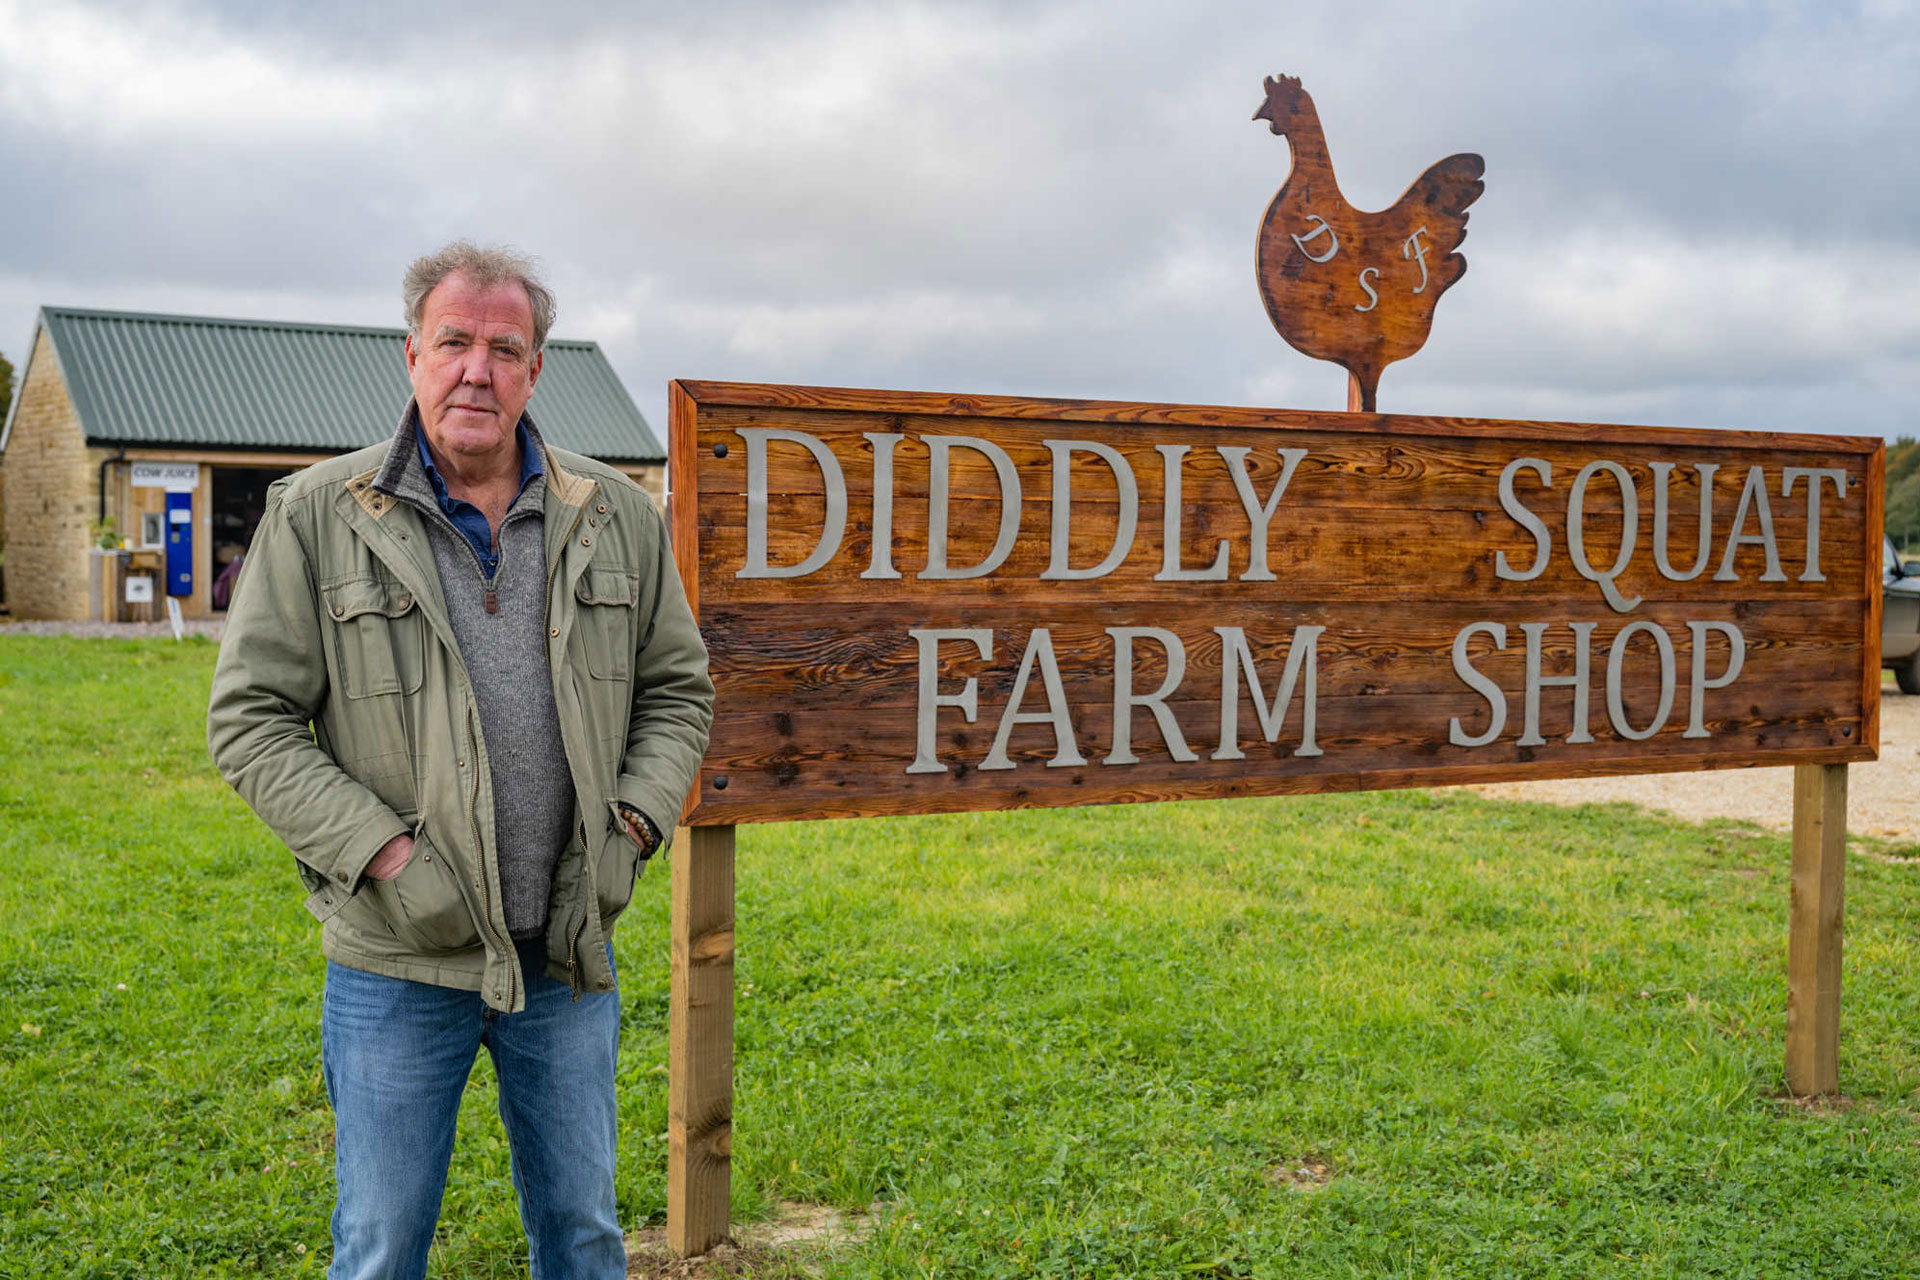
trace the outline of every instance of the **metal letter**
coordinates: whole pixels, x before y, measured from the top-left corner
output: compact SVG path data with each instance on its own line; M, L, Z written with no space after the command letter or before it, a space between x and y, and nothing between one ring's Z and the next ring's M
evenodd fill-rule
M978 767L982 770L1001 770L1015 768L1007 753L1007 744L1014 726L1026 723L1048 724L1053 727L1056 738L1056 754L1047 763L1049 768L1083 766L1087 762L1077 751L1070 714L1048 628L1036 628L1031 634L1020 664L1008 703L1000 721L990 752ZM1025 713L1019 711L1028 681L1036 663L1040 666L1044 689L1048 700L1048 711Z
M1132 708L1147 707L1151 712L1174 760L1187 763L1199 759L1189 748L1175 718L1164 701L1184 680L1186 665L1185 649L1178 635L1169 630L1152 627L1125 628L1111 627L1105 629L1115 642L1112 748L1101 763L1109 765L1132 764L1139 762L1130 747ZM1167 653L1167 674L1157 690L1149 695L1135 695L1132 690L1133 664L1132 642L1138 637L1159 642Z
M1308 260L1317 264L1324 263L1332 259L1338 253L1339 243L1337 234L1320 215L1306 214L1308 221L1319 225L1306 236L1292 235L1291 238L1299 250ZM1306 245L1324 235L1330 237L1330 246L1324 255L1316 256L1307 249Z
M1589 731L1590 671L1591 637L1597 623L1569 623L1576 637L1575 675L1548 677L1543 675L1543 636L1548 623L1521 623L1521 629L1526 637L1526 654L1523 733L1515 745L1523 746L1543 745L1546 741L1540 732L1540 692L1543 687L1571 687L1574 691L1572 731L1564 741L1574 744L1595 742Z
M1297 757L1317 757L1324 753L1316 744L1317 692L1317 638L1325 630L1324 626L1297 626L1293 632L1282 676L1271 705L1265 701L1255 662L1242 627L1214 627L1223 640L1220 742L1212 760L1237 760L1246 758L1238 745L1239 676L1244 673L1266 743L1275 742L1284 724L1285 712L1304 668L1302 743L1292 754Z
M1711 736L1703 724L1704 691L1726 687L1740 674L1744 663L1745 646L1743 633L1736 625L1720 621L1688 622L1692 638L1692 657L1690 691L1689 726L1682 736L1686 738L1706 738ZM1728 667L1720 677L1710 681L1706 679L1706 640L1709 631L1718 631L1727 638L1730 648Z
M1844 500L1848 473L1841 469L1788 467L1783 470L1783 497L1790 498L1795 481L1804 477L1809 481L1806 556L1802 573L1798 580L1804 582L1822 582L1826 580L1818 566L1820 529L1821 480L1832 480L1839 497Z
M1452 663L1454 671L1462 680L1486 699L1490 709L1490 721L1485 733L1471 737L1464 732L1461 720L1456 717L1450 720L1449 741L1452 745L1470 747L1484 746L1496 740L1505 728L1507 705L1504 693L1497 682L1477 671L1468 660L1468 644L1474 634L1484 632L1493 638L1495 648L1504 650L1507 643L1507 630L1504 624L1488 621L1470 624L1459 632L1452 647Z
M1552 487L1552 463L1540 458L1522 457L1513 460L1503 468L1498 484L1498 492L1502 508L1516 522L1534 534L1536 553L1533 564L1526 571L1515 571L1511 566L1504 550L1496 552L1495 565L1497 578L1512 581L1529 581L1539 576L1549 563L1551 549L1550 537L1544 522L1518 500L1514 487L1514 476L1520 469L1531 469L1539 475L1543 484Z
M1183 508L1182 493L1183 456L1191 449L1189 445L1157 445L1156 449L1164 459L1163 520L1163 566L1154 581L1201 581L1224 580L1229 576L1227 539L1219 539L1217 555L1212 565L1205 569L1187 569L1180 565Z
M1251 531L1248 568L1242 575L1242 581L1274 581L1275 577L1268 565L1269 530L1270 522L1298 464L1307 456L1308 450L1300 448L1285 448L1277 450L1283 464L1280 477L1264 504L1260 503L1253 488L1246 463L1250 448L1239 446L1218 446L1217 451L1227 463L1249 521Z
M844 531L847 509L846 487L839 463L825 443L810 434L791 430L764 428L739 428L735 431L747 444L747 529L746 564L734 575L738 578L793 578L809 575L825 565L837 550ZM778 440L801 444L813 457L822 474L825 498L825 516L820 538L813 552L798 564L787 566L768 565L768 474L767 441Z
M1734 569L1735 552L1742 545L1751 543L1761 545L1765 551L1766 569L1758 580L1762 582L1783 582L1787 579L1780 565L1762 467L1754 464L1750 469L1730 531L1720 567L1714 576L1714 581L1736 581L1738 576ZM1742 531L1750 506L1757 502L1761 532L1757 535L1743 535Z
M1132 548L1137 527L1138 499L1137 485L1130 466L1119 452L1106 444L1084 440L1045 440L1045 445L1053 455L1050 560L1048 568L1039 576L1044 580L1085 580L1106 577L1124 561ZM1092 568L1076 569L1069 564L1071 537L1071 454L1080 449L1100 457L1110 467L1118 487L1119 507L1113 544L1105 558Z
M1572 564L1581 576L1598 584L1607 603L1618 612L1628 613L1642 602L1642 596L1628 600L1621 596L1614 580L1632 561L1637 540L1638 512L1637 492L1631 475L1620 463L1595 460L1579 470L1570 492L1567 517L1567 538ZM1622 499L1622 526L1620 547L1613 565L1603 573L1595 570L1587 559L1584 544L1584 505L1586 488L1591 476L1604 471L1616 480Z
M873 445L872 545L870 567L860 575L862 579L899 579L902 575L892 566L893 450L905 436L898 433L865 432L864 437Z
M1703 571L1709 558L1712 522L1712 482L1719 464L1698 464L1695 469L1699 477L1699 493L1698 540L1696 558L1692 568L1683 574L1673 569L1668 556L1668 529L1669 479L1674 463L1658 462L1649 464L1654 477L1654 506L1653 539L1655 564L1662 576L1672 581L1690 581Z
M1663 627L1643 619L1629 624L1615 636L1609 654L1606 689L1609 718L1613 728L1621 737L1631 741L1641 741L1653 737L1663 726L1671 710L1677 681L1672 641ZM1658 649L1661 669L1661 687L1660 700L1654 717L1645 731L1634 730L1629 724L1624 706L1621 672L1628 644L1633 636L1642 632L1653 635Z
M974 643L983 661L991 658L992 631L986 628L964 629L909 629L908 634L918 642L918 689L916 719L916 758L905 772L912 774L947 772L949 767L938 762L936 747L936 709L943 706L958 708L970 724L977 719L977 678L968 676L959 694L938 694L938 645L943 639Z
M930 450L928 534L928 563L920 579L951 580L986 576L1003 563L1014 546L1020 522L1021 492L1017 472L1010 457L997 444L974 437L929 435L921 440ZM950 471L949 453L952 448L967 448L985 455L993 464L1000 488L1001 517L996 541L984 560L971 568L953 569L947 565L948 542Z
M1417 258L1421 273L1421 283L1411 292L1418 294L1423 292L1429 281L1428 272L1425 260L1426 247L1420 240L1421 235L1428 234L1426 225L1421 225L1403 243L1403 258Z
M1364 307L1356 303L1353 309L1358 312L1369 312L1375 309L1379 300L1377 293L1369 283L1367 278L1370 274L1376 277L1380 274L1378 268L1368 266L1359 273L1358 281L1360 286L1368 295L1369 301Z

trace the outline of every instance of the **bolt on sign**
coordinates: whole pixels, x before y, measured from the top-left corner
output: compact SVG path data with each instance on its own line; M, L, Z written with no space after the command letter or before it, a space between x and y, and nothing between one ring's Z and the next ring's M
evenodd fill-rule
M1471 781L1871 759L1877 745L1879 551L1883 447L1878 439L681 382L674 384L675 533L718 685L717 720L689 822L703 824L1397 787Z

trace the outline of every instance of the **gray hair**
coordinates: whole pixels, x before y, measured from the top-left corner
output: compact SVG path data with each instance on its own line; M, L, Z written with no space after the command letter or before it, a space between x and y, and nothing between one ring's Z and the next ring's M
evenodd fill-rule
M535 259L505 246L479 246L462 239L412 262L403 279L403 303L407 326L416 343L422 341L421 326L426 299L436 287L453 274L463 274L483 289L517 283L527 295L533 320L532 342L534 354L543 349L557 311L553 294L537 276Z

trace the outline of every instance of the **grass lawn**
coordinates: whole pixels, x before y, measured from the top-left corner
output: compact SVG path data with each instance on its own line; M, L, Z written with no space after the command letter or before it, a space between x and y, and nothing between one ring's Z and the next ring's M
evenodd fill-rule
M744 828L740 840L735 1218L755 1219L793 1200L876 1212L866 1236L810 1261L828 1277L1470 1277L1920 1277L1920 865L1857 844L1850 855L1841 1104L1808 1109L1782 1101L1788 849L1784 838L1731 824L1690 827L1610 807L1568 811L1412 792ZM320 1275L328 1252L330 1118L317 1066L323 964L288 855L213 774L202 743L210 644L0 638L0 1276ZM622 1211L635 1228L665 1215L666 875L656 867L623 922ZM471 1085L432 1274L467 1278L525 1273L489 1067Z

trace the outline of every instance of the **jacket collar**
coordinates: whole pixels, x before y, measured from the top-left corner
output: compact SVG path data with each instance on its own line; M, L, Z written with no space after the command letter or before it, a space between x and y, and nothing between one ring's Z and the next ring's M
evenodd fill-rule
M378 520L394 507L394 498L404 495L432 504L437 501L419 459L418 433L420 429L417 401L409 398L380 468L353 477L346 487L361 507ZM529 413L523 412L519 426L541 457L551 498L569 507L582 507L596 488L594 480L565 469L544 440Z

